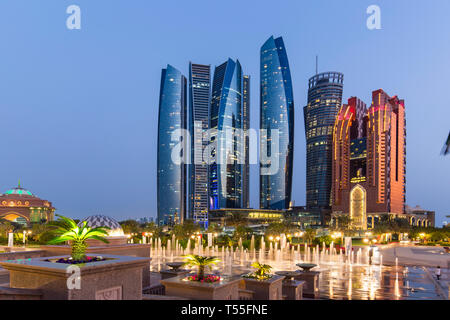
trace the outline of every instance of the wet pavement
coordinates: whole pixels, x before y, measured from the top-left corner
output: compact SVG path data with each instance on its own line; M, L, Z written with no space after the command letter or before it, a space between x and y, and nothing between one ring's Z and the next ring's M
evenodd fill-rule
M438 294L433 283L427 275L423 267L405 267L369 266L366 265L362 266L331 266L325 267L321 270L320 281L320 298L325 299L348 300L438 300L443 298Z

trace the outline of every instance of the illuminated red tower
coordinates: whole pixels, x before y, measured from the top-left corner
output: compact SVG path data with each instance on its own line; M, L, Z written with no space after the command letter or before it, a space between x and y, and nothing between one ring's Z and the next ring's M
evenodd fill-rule
M405 143L406 135L404 101L399 99L395 96L391 98L382 89L372 92L372 103L369 108L359 99L355 97L350 98L341 108L336 119L333 135L332 200L332 209L334 218L340 214L349 214L354 228L361 229L372 227L383 214L402 217L405 212Z

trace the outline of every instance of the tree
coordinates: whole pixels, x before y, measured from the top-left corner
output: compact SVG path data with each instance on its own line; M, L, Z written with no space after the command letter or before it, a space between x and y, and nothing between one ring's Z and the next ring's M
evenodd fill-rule
M185 265L188 266L197 266L198 268L198 276L200 280L203 280L205 275L205 270L206 268L216 264L221 260L215 257L211 257L195 255L186 255L185 258Z
M218 234L222 232L223 228L219 226L219 225L215 223L211 223L208 227L207 231L209 232L207 233L218 233Z
M316 235L316 230L309 228L308 227L305 231L304 236L305 239L308 244L309 244L315 239Z
M226 218L225 224L228 226L232 226L236 227L238 226L247 225L248 221L248 220L245 214L240 212L234 212Z
M172 227L171 233L175 235L176 238L181 239L185 239L196 233L201 231L201 229L199 225L193 222L195 221L192 220L185 220L183 224L178 224Z
M162 233L162 228L159 226L154 222L150 222L142 225L142 230L143 232L147 232L152 234L152 237L160 237Z
M240 238L247 240L253 233L253 231L251 228L244 226L237 226L234 232L233 237L236 241L237 240Z
M5 237L8 237L8 233L12 231L13 231L14 227L8 220L4 219L0 219L0 235L5 235Z
M344 234L349 231L350 227L351 229L352 221L353 219L348 215L340 215L336 217L336 223L334 229L339 231L343 233Z
M119 222L125 234L138 233L140 233L141 230L140 225L136 220L128 219L130 220L127 220Z
M48 224L53 227L50 231L56 237L48 242L48 244L56 244L68 241L71 241L72 252L71 253L72 258L77 261L81 261L85 260L87 247L86 240L93 239L108 243L109 241L104 237L108 235L107 229L109 228L103 227L91 228L87 226L87 222L85 220L79 228L73 219L58 215L59 219Z
M265 235L268 236L277 236L281 234L286 234L293 233L299 230L299 227L289 220L283 220L285 221L272 223L266 228Z

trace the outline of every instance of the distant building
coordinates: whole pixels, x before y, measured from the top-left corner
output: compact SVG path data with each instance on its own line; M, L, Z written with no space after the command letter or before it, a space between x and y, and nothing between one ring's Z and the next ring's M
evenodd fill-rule
M246 220L247 220L247 224L267 224L275 222L280 222L284 219L285 211L283 210L257 209L247 208L243 209L239 209L225 208L227 209L210 210L210 223L217 223L221 225L225 225L227 220L231 218L234 215L239 215Z
M277 163L260 163L260 208L281 210L289 208L291 199L292 187L294 144L294 102L291 75L285 46L282 37L276 38L270 37L261 48L260 55L260 129L265 131L261 132L261 154L265 150L262 145L263 141L267 141L267 157L274 158L274 153L271 149L271 141L275 135L274 131L278 130L279 138Z
M283 210L261 209L246 208L244 209L232 209L228 208L226 209L210 210L209 215L209 219L210 223L216 223L223 226L227 224L227 221L231 220L233 216L238 215L246 221L247 225L267 225L271 223L279 223L287 220L303 228L314 228L319 226L317 217L313 216L310 212L306 211L306 207L294 207L289 209Z
M317 74L309 79L308 92L308 100L307 104L304 108L304 119L306 142L306 205L309 210L316 212L320 217L322 223L328 222L331 211L332 166L332 156L333 128L339 109L342 104L342 100L344 81L344 74L337 72L326 72Z
M203 151L209 143L207 139L203 139L203 135L209 128L210 89L211 77L210 66L206 65L189 63L189 94L190 98L189 111L189 128L191 139L191 152L192 160L189 166L189 190L188 194L189 206L189 218L204 226L207 222L208 218L208 165L203 157Z
M415 207L411 207L407 205L406 204L405 211L408 217L410 224L410 225L420 227L435 227L435 212L433 211L426 210L417 205Z
M52 221L54 220L54 215L55 209L49 201L41 199L29 191L21 187L19 182L18 187L11 189L0 195L0 219L4 219L13 222L24 224Z
M172 156L173 151L176 146L184 142L182 138L178 141L172 141L172 135L176 129L187 129L186 88L187 82L185 77L176 69L169 64L167 68L162 70L159 104L158 127L157 162L157 206L158 224L163 225L183 222L186 215L186 165L182 162L178 163L173 161ZM182 149L187 150L188 145L184 145ZM179 155L183 157L184 153Z
M369 108L359 99L355 97L350 98L339 110L333 130L332 167L332 209L334 218L342 214L351 216L352 222L352 228L362 230L371 228L380 220L382 215L393 217L407 218L405 210L405 182L406 144L405 109L404 100L400 100L397 96L390 97L382 89L372 92L372 102Z
M243 193L242 195L243 180L244 138L239 134L243 127L243 77L242 68L239 61L229 60L215 68L212 89L210 114L211 144L215 146L211 153L215 158L209 169L209 195L210 199L209 208L211 210L226 208L243 208Z

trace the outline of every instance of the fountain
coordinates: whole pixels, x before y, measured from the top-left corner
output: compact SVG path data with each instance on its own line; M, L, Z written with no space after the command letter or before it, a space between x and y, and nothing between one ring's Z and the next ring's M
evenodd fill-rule
M390 273L394 270L403 271L396 257L394 267L383 266L383 255L376 255L372 256L372 265L369 265L369 257L367 249L344 250L332 242L328 248L323 244L309 247L306 243L294 245L276 241L270 241L266 247L264 235L262 236L259 247L255 242L255 237L251 237L248 250L243 247L243 240L239 238L237 247L215 245L211 247L203 246L198 238L187 240L187 246L183 247L178 239L171 237L164 246L160 238L149 239L152 271L156 272L164 268L173 268L183 255L192 253L218 257L221 261L217 266L217 272L228 276L242 274L251 270L250 264L256 261L273 266L273 272L283 271L288 272L295 271L299 280L309 281L314 284L313 290L308 291L305 287L304 292L312 297L317 297L321 285L321 294L335 298L340 294L344 294L339 298L348 299L352 296L363 297L370 299L376 299L381 293L377 290L382 287L383 279L389 279L385 275ZM362 283L362 288L357 291L347 287L349 284L353 285ZM402 290L400 288L393 298L400 298ZM340 290L339 286L344 286L346 290ZM303 269L298 271L297 267Z

